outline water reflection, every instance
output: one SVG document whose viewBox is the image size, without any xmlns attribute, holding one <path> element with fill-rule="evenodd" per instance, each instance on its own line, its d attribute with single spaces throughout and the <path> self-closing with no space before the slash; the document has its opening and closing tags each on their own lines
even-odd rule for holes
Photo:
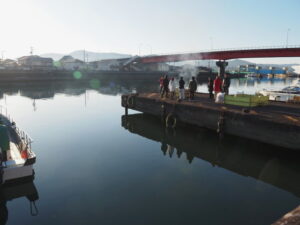
<svg viewBox="0 0 300 225">
<path fill-rule="evenodd" d="M 147 138 L 161 143 L 161 150 L 163 155 L 170 157 L 182 157 L 185 155 L 187 162 L 191 163 L 195 160 L 200 159 L 210 162 L 212 166 L 217 166 L 239 174 L 243 176 L 252 177 L 280 188 L 300 197 L 300 153 L 288 152 L 288 155 L 279 148 L 239 138 L 231 137 L 226 137 L 221 143 L 215 133 L 205 130 L 187 127 L 180 127 L 175 130 L 170 130 L 163 127 L 159 119 L 145 114 L 133 114 L 135 115 L 122 116 L 122 126 L 131 132 Z"/>
<path fill-rule="evenodd" d="M 6 95 L 19 95 L 33 99 L 51 99 L 57 94 L 62 94 L 76 96 L 82 95 L 91 90 L 95 90 L 101 94 L 110 95 L 117 95 L 135 92 L 154 92 L 158 91 L 158 81 L 155 76 L 154 78 L 142 79 L 101 79 L 66 81 L 56 81 L 24 82 L 26 83 L 18 82 L 0 82 L 0 99 L 5 98 Z M 230 90 L 231 94 L 237 91 L 243 91 L 246 93 L 254 93 L 259 90 L 270 87 L 280 89 L 289 85 L 297 78 L 238 78 L 232 79 Z M 207 92 L 206 80 L 198 81 L 199 86 L 198 91 L 201 92 Z"/>
<path fill-rule="evenodd" d="M 9 214 L 7 206 L 7 202 L 19 198 L 26 197 L 30 203 L 28 211 L 29 212 L 31 216 L 35 216 L 38 214 L 38 210 L 36 206 L 36 202 L 39 198 L 38 192 L 33 182 L 33 179 L 28 179 L 25 181 L 20 182 L 16 183 L 6 184 L 5 185 L 0 187 L 0 225 L 4 225 L 6 224 L 8 220 Z"/>
<path fill-rule="evenodd" d="M 156 80 L 152 81 L 146 80 L 123 80 L 114 79 L 110 80 L 103 80 L 81 81 L 65 81 L 55 82 L 51 81 L 47 82 L 37 82 L 15 83 L 0 83 L 0 99 L 5 98 L 5 95 L 19 95 L 33 99 L 49 99 L 53 98 L 57 94 L 63 94 L 75 96 L 78 96 L 86 93 L 86 91 L 95 90 L 102 94 L 109 95 L 117 95 L 121 94 L 130 93 L 134 91 L 141 92 L 145 92 L 156 91 L 158 87 Z"/>
</svg>

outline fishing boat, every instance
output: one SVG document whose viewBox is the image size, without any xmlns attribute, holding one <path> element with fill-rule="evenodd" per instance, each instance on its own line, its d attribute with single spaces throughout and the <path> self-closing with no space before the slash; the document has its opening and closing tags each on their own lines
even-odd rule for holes
<svg viewBox="0 0 300 225">
<path fill-rule="evenodd" d="M 278 101 L 282 101 L 286 102 L 291 101 L 299 101 L 300 97 L 300 80 L 298 79 L 293 82 L 291 86 L 289 86 L 277 91 L 273 90 L 268 90 L 264 89 L 261 91 L 259 93 L 265 96 L 269 96 L 269 100 Z"/>
<path fill-rule="evenodd" d="M 31 150 L 31 145 L 33 141 L 26 132 L 25 132 L 18 127 L 13 119 L 8 115 L 7 110 L 2 106 L 0 106 L 0 145 L 1 175 L 0 180 L 1 184 L 12 182 L 22 179 L 27 178 L 33 177 L 34 175 L 33 165 L 36 161 L 36 157 L 35 153 Z"/>
</svg>

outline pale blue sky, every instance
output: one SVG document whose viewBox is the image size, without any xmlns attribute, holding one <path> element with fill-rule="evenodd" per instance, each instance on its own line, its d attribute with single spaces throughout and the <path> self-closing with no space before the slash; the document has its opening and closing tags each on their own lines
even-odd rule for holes
<svg viewBox="0 0 300 225">
<path fill-rule="evenodd" d="M 63 0 L 0 0 L 0 18 L 1 22 L 0 49 L 6 57 L 15 57 L 28 54 L 30 46 L 34 47 L 36 54 L 55 52 L 60 53 L 68 53 L 74 50 L 83 49 L 101 52 L 116 52 L 134 54 L 151 54 L 169 53 L 203 50 L 208 49 L 249 47 L 286 45 L 287 32 L 290 28 L 288 42 L 291 46 L 300 44 L 300 25 L 299 21 L 300 1 L 296 0 L 187 0 L 183 1 L 159 0 Z M 284 59 L 284 62 L 300 62 L 298 58 Z"/>
</svg>

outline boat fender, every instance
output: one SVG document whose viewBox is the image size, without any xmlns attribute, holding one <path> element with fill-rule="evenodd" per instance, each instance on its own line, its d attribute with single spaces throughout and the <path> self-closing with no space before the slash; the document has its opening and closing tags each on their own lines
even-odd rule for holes
<svg viewBox="0 0 300 225">
<path fill-rule="evenodd" d="M 25 148 L 25 150 L 22 150 L 21 153 L 21 158 L 24 159 L 28 159 L 28 152 Z"/>
<path fill-rule="evenodd" d="M 176 128 L 177 120 L 176 116 L 172 113 L 169 113 L 166 118 L 166 127 Z"/>
<path fill-rule="evenodd" d="M 135 106 L 136 101 L 135 103 L 135 97 L 131 95 L 131 96 L 128 97 L 127 101 L 127 105 L 132 108 L 136 107 Z"/>
<path fill-rule="evenodd" d="M 163 102 L 161 105 L 161 119 L 162 123 L 165 121 L 166 117 L 166 108 Z"/>
</svg>

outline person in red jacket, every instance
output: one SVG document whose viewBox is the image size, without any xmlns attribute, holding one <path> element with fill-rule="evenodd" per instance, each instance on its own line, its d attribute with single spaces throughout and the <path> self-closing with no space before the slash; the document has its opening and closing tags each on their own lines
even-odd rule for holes
<svg viewBox="0 0 300 225">
<path fill-rule="evenodd" d="M 222 81 L 219 75 L 215 78 L 214 83 L 214 85 L 213 90 L 214 88 L 215 97 L 216 99 L 217 94 L 221 92 L 222 91 L 221 89 Z"/>
</svg>

